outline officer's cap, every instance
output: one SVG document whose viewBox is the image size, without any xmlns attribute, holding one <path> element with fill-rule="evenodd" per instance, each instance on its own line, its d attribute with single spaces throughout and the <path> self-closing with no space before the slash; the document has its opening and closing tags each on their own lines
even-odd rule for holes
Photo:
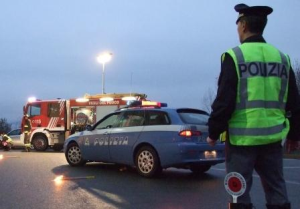
<svg viewBox="0 0 300 209">
<path fill-rule="evenodd" d="M 249 16 L 253 16 L 266 17 L 273 12 L 273 9 L 271 7 L 265 6 L 255 6 L 249 7 L 248 5 L 244 4 L 239 4 L 234 7 L 234 8 L 239 14 L 238 18 L 236 22 L 237 24 L 241 17 Z"/>
</svg>

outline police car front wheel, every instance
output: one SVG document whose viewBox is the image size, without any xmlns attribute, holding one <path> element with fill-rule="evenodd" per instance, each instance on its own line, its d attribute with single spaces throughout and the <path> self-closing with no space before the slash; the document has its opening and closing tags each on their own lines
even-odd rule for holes
<svg viewBox="0 0 300 209">
<path fill-rule="evenodd" d="M 160 165 L 159 158 L 157 153 L 152 147 L 148 146 L 142 146 L 138 151 L 135 157 L 135 162 L 137 170 L 139 173 L 141 175 L 145 177 L 152 177 L 159 174 L 162 170 L 161 166 Z"/>
<path fill-rule="evenodd" d="M 81 151 L 79 147 L 76 143 L 72 143 L 68 145 L 66 153 L 66 158 L 69 164 L 69 165 L 74 166 L 81 166 L 85 165 L 86 162 L 82 157 Z"/>
</svg>

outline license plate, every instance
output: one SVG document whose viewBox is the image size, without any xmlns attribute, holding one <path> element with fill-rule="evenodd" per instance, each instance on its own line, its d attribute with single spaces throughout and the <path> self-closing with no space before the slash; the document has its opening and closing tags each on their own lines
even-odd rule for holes
<svg viewBox="0 0 300 209">
<path fill-rule="evenodd" d="M 205 151 L 204 154 L 206 159 L 213 159 L 217 157 L 217 152 L 215 151 Z"/>
</svg>

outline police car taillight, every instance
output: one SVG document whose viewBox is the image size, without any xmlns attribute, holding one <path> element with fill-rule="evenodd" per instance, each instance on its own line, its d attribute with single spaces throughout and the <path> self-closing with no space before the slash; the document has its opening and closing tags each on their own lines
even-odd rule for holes
<svg viewBox="0 0 300 209">
<path fill-rule="evenodd" d="M 182 130 L 184 131 L 179 132 L 179 135 L 183 137 L 189 137 L 196 136 L 200 136 L 203 134 L 199 131 L 186 130 Z"/>
</svg>

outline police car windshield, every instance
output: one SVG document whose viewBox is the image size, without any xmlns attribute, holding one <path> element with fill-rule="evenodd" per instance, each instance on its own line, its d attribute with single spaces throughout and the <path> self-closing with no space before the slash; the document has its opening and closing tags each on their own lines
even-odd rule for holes
<svg viewBox="0 0 300 209">
<path fill-rule="evenodd" d="M 93 129 L 104 129 L 113 127 L 113 126 L 116 122 L 120 114 L 118 111 L 117 113 L 111 114 L 107 116 L 100 121 L 95 125 Z"/>
<path fill-rule="evenodd" d="M 207 125 L 208 120 L 209 116 L 209 114 L 204 111 L 193 109 L 178 109 L 177 111 L 182 121 L 187 124 L 205 125 Z"/>
</svg>

